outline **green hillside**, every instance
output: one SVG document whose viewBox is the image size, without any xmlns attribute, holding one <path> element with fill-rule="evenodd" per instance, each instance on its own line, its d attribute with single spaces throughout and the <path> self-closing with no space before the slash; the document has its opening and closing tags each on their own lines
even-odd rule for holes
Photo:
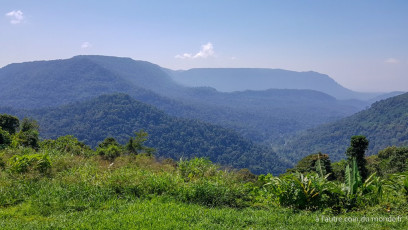
<svg viewBox="0 0 408 230">
<path fill-rule="evenodd" d="M 165 70 L 158 66 L 151 63 L 124 58 L 101 56 L 77 56 L 70 59 L 63 60 L 28 62 L 29 63 L 12 64 L 0 69 L 0 107 L 27 108 L 35 108 L 57 106 L 73 102 L 82 101 L 105 94 L 116 93 L 125 93 L 140 101 L 154 106 L 173 116 L 200 120 L 236 130 L 245 137 L 254 141 L 277 145 L 285 141 L 286 136 L 298 131 L 314 127 L 323 123 L 333 121 L 352 114 L 360 110 L 366 104 L 362 103 L 339 101 L 326 94 L 310 90 L 283 90 L 271 89 L 263 91 L 250 91 L 227 93 L 222 93 L 210 88 L 193 88 L 181 86 L 174 82 Z"/>
<path fill-rule="evenodd" d="M 105 93 L 122 92 L 129 92 L 133 89 L 128 82 L 112 73 L 108 70 L 97 65 L 86 59 L 79 59 L 73 58 L 73 59 L 49 61 L 42 61 L 8 65 L 0 70 L 0 96 L 1 100 L 0 104 L 4 106 L 10 106 L 20 108 L 33 108 L 53 106 L 86 99 Z"/>
<path fill-rule="evenodd" d="M 158 157 L 169 157 L 175 159 L 197 157 L 207 157 L 213 161 L 227 166 L 229 165 L 239 168 L 248 168 L 255 173 L 282 173 L 288 165 L 279 160 L 275 153 L 268 149 L 256 145 L 245 139 L 235 132 L 221 127 L 198 121 L 173 117 L 149 105 L 139 102 L 124 94 L 103 95 L 95 99 L 54 108 L 26 111 L 19 116 L 30 116 L 39 121 L 42 138 L 55 138 L 65 135 L 74 135 L 80 140 L 94 147 L 107 137 L 114 137 L 121 143 L 125 143 L 136 132 L 143 130 L 150 134 L 146 145 L 156 147 Z"/>
<path fill-rule="evenodd" d="M 348 145 L 350 137 L 354 135 L 365 135 L 370 142 L 367 155 L 377 154 L 379 150 L 391 145 L 401 146 L 408 145 L 408 92 L 401 95 L 374 103 L 370 108 L 336 122 L 318 127 L 307 131 L 289 141 L 282 152 L 286 156 L 294 161 L 298 160 L 309 154 L 319 152 L 328 153 L 333 160 L 338 160 L 345 157 L 345 152 Z"/>
</svg>

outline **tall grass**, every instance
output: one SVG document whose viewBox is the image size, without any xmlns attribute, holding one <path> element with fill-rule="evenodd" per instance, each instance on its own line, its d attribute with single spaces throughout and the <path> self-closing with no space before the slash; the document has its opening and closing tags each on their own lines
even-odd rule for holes
<svg viewBox="0 0 408 230">
<path fill-rule="evenodd" d="M 55 220 L 66 221 L 74 226 L 82 226 L 75 220 L 81 212 L 87 218 L 85 228 L 91 228 L 96 221 L 95 217 L 112 219 L 131 218 L 125 214 L 121 217 L 113 214 L 115 209 L 119 212 L 124 210 L 137 211 L 134 215 L 150 215 L 155 218 L 160 217 L 155 214 L 142 212 L 137 205 L 158 205 L 157 209 L 166 212 L 166 205 L 174 206 L 194 210 L 199 213 L 190 216 L 198 221 L 202 212 L 213 212 L 211 208 L 221 209 L 220 213 L 234 213 L 230 220 L 219 217 L 214 219 L 206 217 L 226 227 L 248 228 L 259 224 L 246 217 L 242 217 L 243 213 L 258 210 L 262 217 L 259 221 L 263 222 L 263 227 L 273 223 L 265 220 L 272 210 L 280 212 L 285 209 L 288 214 L 301 210 L 302 215 L 318 215 L 329 215 L 368 210 L 386 215 L 404 215 L 408 213 L 407 203 L 406 174 L 392 175 L 386 180 L 373 175 L 350 192 L 350 186 L 345 183 L 327 180 L 327 176 L 315 174 L 288 174 L 277 177 L 270 175 L 255 176 L 244 170 L 238 171 L 223 169 L 207 160 L 198 158 L 176 162 L 168 160 L 160 161 L 149 155 L 123 155 L 111 160 L 89 152 L 84 155 L 53 149 L 41 149 L 37 152 L 26 148 L 19 149 L 8 149 L 0 151 L 0 158 L 4 165 L 0 171 L 0 221 L 5 226 L 18 228 L 24 225 L 12 223 L 11 219 L 32 216 L 34 222 L 21 221 L 29 226 L 45 223 L 50 228 L 64 225 Z M 47 171 L 37 170 L 34 164 L 21 171 L 13 169 L 17 157 L 28 156 L 47 156 L 50 164 Z M 168 228 L 191 225 L 199 228 L 203 226 L 189 220 L 183 220 L 163 226 Z M 295 216 L 301 221 L 309 221 L 310 218 Z M 105 217 L 109 212 L 116 217 Z M 278 216 L 279 221 L 283 222 L 284 216 Z M 167 216 L 175 215 L 181 218 L 177 212 Z M 239 222 L 238 217 L 248 222 Z M 117 228 L 116 224 L 106 225 Z M 147 227 L 139 222 L 139 226 Z M 317 227 L 315 222 L 312 226 Z"/>
</svg>

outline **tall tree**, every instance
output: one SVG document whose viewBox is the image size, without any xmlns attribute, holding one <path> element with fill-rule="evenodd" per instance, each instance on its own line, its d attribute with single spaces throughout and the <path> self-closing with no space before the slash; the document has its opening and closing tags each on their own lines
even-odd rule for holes
<svg viewBox="0 0 408 230">
<path fill-rule="evenodd" d="M 7 132 L 11 135 L 15 134 L 15 133 L 19 126 L 19 120 L 17 117 L 7 114 L 0 114 L 0 128 Z"/>
<path fill-rule="evenodd" d="M 367 150 L 369 143 L 365 136 L 359 135 L 357 136 L 352 136 L 351 139 L 350 145 L 347 150 L 346 153 L 348 160 L 349 164 L 351 164 L 353 160 L 353 158 L 356 160 L 358 169 L 362 178 L 363 182 L 367 177 L 368 175 L 368 171 L 366 167 L 367 162 L 365 158 L 365 151 Z"/>
<path fill-rule="evenodd" d="M 21 124 L 20 131 L 17 133 L 16 137 L 17 145 L 20 145 L 25 147 L 29 147 L 33 148 L 37 150 L 39 147 L 39 126 L 37 122 L 37 121 L 28 118 L 24 118 Z"/>
<path fill-rule="evenodd" d="M 138 154 L 144 152 L 148 154 L 148 155 L 152 155 L 155 151 L 155 149 L 150 147 L 145 146 L 144 143 L 145 142 L 147 141 L 148 134 L 142 130 L 138 131 L 140 132 L 135 132 L 136 137 L 133 138 L 131 137 L 125 147 L 125 148 L 128 152 L 129 153 L 134 154 Z"/>
<path fill-rule="evenodd" d="M 119 146 L 119 144 L 116 140 L 116 139 L 112 137 L 108 137 L 104 139 L 98 146 L 98 147 L 103 148 L 109 147 L 110 145 Z"/>
<path fill-rule="evenodd" d="M 0 127 L 0 150 L 7 147 L 11 142 L 9 133 L 5 131 Z"/>
</svg>

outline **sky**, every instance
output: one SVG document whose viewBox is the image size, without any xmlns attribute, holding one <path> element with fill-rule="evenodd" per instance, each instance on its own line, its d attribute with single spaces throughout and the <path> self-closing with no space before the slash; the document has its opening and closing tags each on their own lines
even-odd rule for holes
<svg viewBox="0 0 408 230">
<path fill-rule="evenodd" d="M 408 0 L 297 0 L 258 0 L 254 1 L 244 0 L 106 0 L 0 0 L 0 67 L 13 63 L 41 60 L 66 59 L 78 55 L 104 55 L 124 57 L 148 61 L 173 70 L 196 68 L 276 68 L 297 71 L 315 71 L 328 75 L 340 84 L 352 90 L 370 92 L 408 91 Z"/>
</svg>

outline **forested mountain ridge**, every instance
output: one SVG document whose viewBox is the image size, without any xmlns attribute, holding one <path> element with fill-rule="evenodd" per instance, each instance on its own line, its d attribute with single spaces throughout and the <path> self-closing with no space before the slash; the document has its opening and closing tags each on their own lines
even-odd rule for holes
<svg viewBox="0 0 408 230">
<path fill-rule="evenodd" d="M 375 103 L 369 108 L 354 115 L 329 124 L 323 125 L 305 132 L 289 141 L 284 148 L 283 154 L 293 161 L 298 160 L 307 155 L 312 153 L 321 152 L 329 154 L 331 159 L 335 161 L 345 157 L 345 152 L 349 143 L 350 137 L 356 135 L 364 135 L 370 141 L 367 154 L 370 155 L 377 154 L 379 150 L 383 149 L 388 146 L 404 146 L 408 145 L 408 92 L 401 95 L 386 99 Z"/>
<path fill-rule="evenodd" d="M 174 82 L 165 69 L 151 63 L 124 58 L 100 56 L 77 56 L 70 59 L 13 64 L 0 69 L 0 112 L 14 112 L 29 115 L 39 119 L 44 129 L 42 133 L 48 137 L 55 137 L 76 130 L 85 131 L 80 133 L 74 133 L 91 145 L 110 134 L 115 135 L 122 141 L 135 131 L 127 132 L 115 132 L 110 126 L 122 131 L 120 127 L 116 127 L 114 121 L 120 114 L 109 115 L 109 124 L 97 121 L 104 117 L 103 106 L 96 108 L 89 104 L 85 106 L 81 103 L 107 93 L 125 93 L 133 99 L 159 108 L 168 125 L 146 121 L 141 127 L 149 127 L 149 131 L 156 136 L 164 135 L 165 131 L 159 128 L 167 127 L 167 132 L 176 127 L 188 127 L 181 118 L 196 119 L 238 131 L 231 136 L 242 138 L 244 145 L 258 147 L 250 142 L 246 143 L 246 139 L 271 146 L 276 150 L 286 143 L 280 155 L 287 157 L 285 161 L 294 163 L 307 154 L 320 151 L 329 153 L 334 160 L 342 158 L 350 136 L 359 134 L 366 135 L 371 142 L 370 151 L 376 151 L 389 145 L 403 143 L 404 131 L 395 134 L 400 128 L 388 125 L 381 128 L 377 133 L 388 131 L 390 135 L 377 138 L 366 133 L 354 130 L 359 127 L 356 122 L 342 123 L 333 130 L 329 130 L 330 125 L 323 129 L 318 128 L 288 141 L 288 137 L 300 131 L 318 126 L 323 123 L 332 122 L 357 112 L 364 106 L 364 102 L 355 100 L 343 101 L 324 93 L 312 90 L 288 89 L 271 89 L 259 91 L 252 90 L 229 92 L 221 92 L 209 87 L 184 87 Z M 191 153 L 191 149 L 198 148 L 197 152 L 206 152 L 214 161 L 228 164 L 228 158 L 233 159 L 235 167 L 249 167 L 256 172 L 264 170 L 276 170 L 281 163 L 275 166 L 259 165 L 256 161 L 275 155 L 266 150 L 255 156 L 225 147 L 229 141 L 210 144 L 227 153 L 220 157 L 209 148 L 204 150 L 197 147 L 175 145 L 152 139 L 158 148 L 166 149 L 168 156 L 179 157 L 185 152 Z M 93 112 L 87 115 L 92 122 L 82 115 L 76 115 L 77 121 L 67 115 L 72 110 L 79 114 L 86 111 L 86 107 L 93 108 Z M 374 131 L 379 123 L 375 120 L 363 126 Z M 32 109 L 41 107 L 45 109 L 21 112 L 18 108 Z M 107 113 L 122 109 L 106 106 Z M 190 125 L 201 127 L 202 122 L 195 121 Z M 129 125 L 124 117 L 117 123 Z M 341 137 L 337 136 L 345 129 L 350 130 Z M 140 120 L 133 120 L 134 124 L 140 124 Z M 167 114 L 178 117 L 169 119 Z M 353 120 L 354 116 L 341 121 Z M 169 135 L 177 141 L 178 136 Z M 383 110 L 378 116 L 389 111 Z M 87 123 L 95 123 L 91 128 Z M 71 103 L 68 107 L 60 106 Z M 75 105 L 82 107 L 79 111 Z M 186 136 L 185 143 L 190 142 Z M 376 102 L 372 108 L 378 107 Z M 51 122 L 46 122 L 44 116 Z M 222 134 L 220 140 L 226 137 Z M 128 101 L 131 106 L 135 103 Z M 177 133 L 182 136 L 187 134 Z M 97 118 L 95 114 L 101 114 Z M 346 128 L 348 124 L 352 128 Z M 132 117 L 130 112 L 127 116 Z M 126 105 L 124 109 L 129 110 Z"/>
<path fill-rule="evenodd" d="M 12 64 L 0 69 L 0 107 L 8 106 L 18 108 L 33 108 L 57 106 L 73 102 L 86 100 L 100 95 L 120 92 L 125 93 L 142 102 L 153 105 L 171 115 L 179 117 L 197 119 L 234 129 L 247 138 L 257 142 L 278 143 L 283 142 L 286 136 L 303 129 L 311 128 L 323 123 L 333 121 L 352 114 L 363 108 L 364 104 L 339 101 L 326 94 L 310 90 L 294 90 L 272 89 L 261 91 L 250 91 L 227 93 L 223 93 L 207 87 L 194 88 L 182 86 L 173 81 L 163 68 L 151 63 L 124 58 L 103 56 L 77 56 L 70 59 Z"/>
<path fill-rule="evenodd" d="M 53 106 L 86 99 L 94 97 L 104 93 L 123 92 L 129 92 L 133 89 L 128 82 L 114 74 L 110 71 L 86 59 L 71 58 L 66 60 L 40 61 L 12 64 L 0 69 L 0 96 L 1 100 L 0 105 L 5 106 L 10 106 L 18 108 L 33 108 Z"/>
<path fill-rule="evenodd" d="M 31 110 L 20 112 L 19 116 L 30 116 L 39 121 L 42 138 L 55 138 L 65 135 L 73 135 L 82 141 L 94 147 L 107 137 L 113 137 L 123 144 L 140 129 L 145 131 L 150 135 L 145 145 L 157 148 L 157 157 L 169 157 L 175 159 L 197 157 L 207 157 L 211 160 L 220 164 L 233 166 L 237 168 L 248 168 L 255 173 L 281 173 L 288 165 L 279 159 L 276 154 L 269 149 L 257 145 L 245 139 L 236 132 L 217 126 L 195 120 L 177 118 L 168 115 L 152 106 L 139 102 L 125 94 L 115 94 L 111 95 L 103 95 L 96 98 L 82 102 L 78 102 L 54 108 Z"/>
<path fill-rule="evenodd" d="M 298 72 L 279 69 L 249 68 L 197 68 L 184 71 L 173 71 L 167 70 L 176 81 L 184 85 L 192 87 L 204 86 L 213 87 L 220 91 L 225 92 L 252 90 L 283 89 L 307 89 L 314 90 L 326 93 L 339 99 L 353 99 L 368 100 L 381 94 L 379 93 L 361 93 L 350 90 L 340 85 L 327 75 L 311 71 L 305 72 Z"/>
<path fill-rule="evenodd" d="M 127 81 L 133 85 L 145 89 L 150 90 L 160 95 L 165 96 L 170 96 L 184 90 L 184 87 L 175 82 L 161 67 L 155 64 L 146 61 L 134 60 L 130 58 L 116 57 L 105 56 L 95 55 L 85 55 L 81 56 L 76 56 L 72 59 L 77 59 L 88 60 L 104 68 L 109 70 L 116 75 Z"/>
</svg>

